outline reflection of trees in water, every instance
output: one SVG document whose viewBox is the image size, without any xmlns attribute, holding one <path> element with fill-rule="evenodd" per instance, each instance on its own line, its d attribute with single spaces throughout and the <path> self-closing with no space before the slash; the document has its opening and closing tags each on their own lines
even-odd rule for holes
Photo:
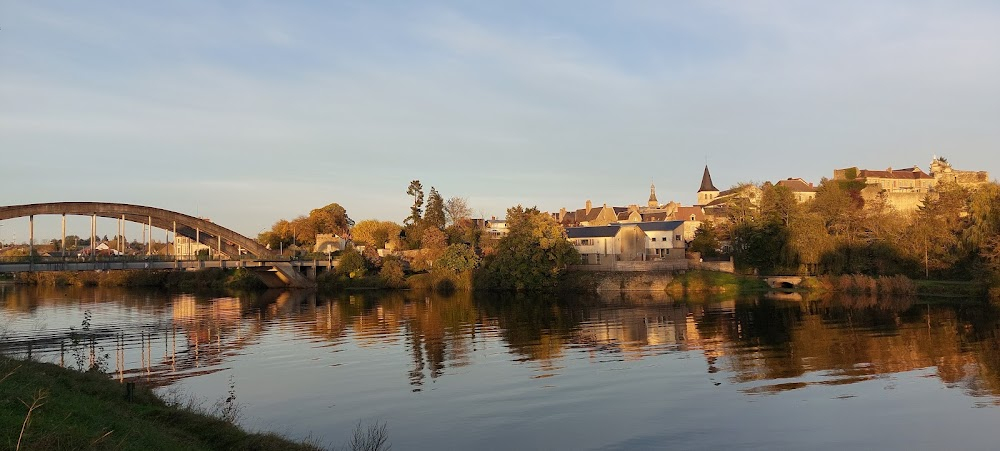
<svg viewBox="0 0 1000 451">
<path fill-rule="evenodd" d="M 811 383 L 838 384 L 868 380 L 881 375 L 933 367 L 941 380 L 975 395 L 1000 396 L 1000 322 L 995 308 L 983 305 L 965 306 L 914 304 L 913 299 L 880 300 L 843 297 L 822 299 L 804 304 L 769 305 L 765 302 L 739 303 L 733 317 L 719 316 L 719 320 L 733 324 L 714 328 L 725 333 L 724 363 L 734 382 L 744 382 L 798 377 L 811 372 L 819 377 L 819 382 L 787 382 L 746 389 L 751 393 L 767 393 L 803 387 Z"/>
<path fill-rule="evenodd" d="M 271 292 L 219 298 L 208 295 L 176 295 L 120 289 L 15 287 L 0 292 L 1 307 L 15 316 L 45 306 L 80 309 L 113 305 L 150 314 L 154 322 L 110 324 L 95 320 L 95 331 L 108 336 L 105 346 L 118 334 L 127 334 L 120 346 L 142 361 L 141 368 L 125 368 L 124 356 L 117 361 L 121 377 L 143 377 L 160 386 L 177 379 L 219 370 L 241 350 L 258 342 L 271 329 L 323 346 L 336 347 L 349 340 L 361 347 L 380 347 L 404 342 L 411 361 L 407 376 L 416 387 L 445 374 L 447 368 L 472 364 L 471 356 L 487 340 L 502 340 L 513 359 L 532 363 L 546 376 L 561 368 L 560 360 L 575 350 L 593 359 L 638 359 L 669 352 L 701 350 L 711 372 L 726 371 L 733 382 L 748 384 L 747 393 L 770 393 L 815 384 L 839 384 L 866 380 L 886 374 L 932 367 L 942 381 L 976 396 L 1000 396 L 1000 311 L 986 304 L 926 305 L 907 298 L 819 297 L 802 302 L 714 297 L 678 300 L 639 294 L 566 298 L 536 295 L 470 294 L 461 292 L 445 296 L 406 292 L 357 294 L 318 299 L 311 291 Z M 33 345 L 36 352 L 57 350 L 67 331 L 47 331 L 48 337 L 14 336 L 16 340 Z M 798 378 L 810 374 L 808 382 Z"/>
</svg>

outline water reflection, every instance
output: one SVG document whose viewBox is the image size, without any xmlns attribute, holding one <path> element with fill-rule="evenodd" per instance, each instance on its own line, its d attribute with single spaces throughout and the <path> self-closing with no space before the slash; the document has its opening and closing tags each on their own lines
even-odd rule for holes
<svg viewBox="0 0 1000 451">
<path fill-rule="evenodd" d="M 905 299 L 838 297 L 794 299 L 771 295 L 752 299 L 714 298 L 673 300 L 665 296 L 648 294 L 561 298 L 535 295 L 472 295 L 465 293 L 445 296 L 410 293 L 369 293 L 324 297 L 308 291 L 276 291 L 227 297 L 97 288 L 32 288 L 3 285 L 0 289 L 4 334 L 2 350 L 71 365 L 73 353 L 108 354 L 106 369 L 122 380 L 141 378 L 159 386 L 228 369 L 237 361 L 253 354 L 270 335 L 295 344 L 280 351 L 293 354 L 299 345 L 334 353 L 348 346 L 363 350 L 402 349 L 408 362 L 405 377 L 411 391 L 422 391 L 428 383 L 476 365 L 477 359 L 501 349 L 511 365 L 530 365 L 533 378 L 548 378 L 567 373 L 569 363 L 639 362 L 654 356 L 695 353 L 704 360 L 706 373 L 715 384 L 729 383 L 746 395 L 774 394 L 811 386 L 850 384 L 919 369 L 932 369 L 939 380 L 972 396 L 996 398 L 1000 393 L 1000 315 L 995 307 L 980 304 L 936 305 Z M 73 337 L 84 332 L 95 339 L 96 349 L 74 348 Z M 80 330 L 84 311 L 94 315 L 87 331 Z"/>
</svg>

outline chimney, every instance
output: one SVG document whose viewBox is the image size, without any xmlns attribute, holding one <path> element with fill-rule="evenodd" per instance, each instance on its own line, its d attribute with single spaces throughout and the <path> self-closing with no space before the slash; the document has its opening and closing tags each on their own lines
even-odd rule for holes
<svg viewBox="0 0 1000 451">
<path fill-rule="evenodd" d="M 591 200 L 587 200 L 585 204 L 585 208 L 586 214 L 590 215 L 588 214 L 591 212 L 592 208 L 592 204 Z"/>
</svg>

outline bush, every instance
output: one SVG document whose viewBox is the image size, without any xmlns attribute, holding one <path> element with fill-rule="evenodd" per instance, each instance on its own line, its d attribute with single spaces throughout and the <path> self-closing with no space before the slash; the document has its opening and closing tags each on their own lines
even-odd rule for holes
<svg viewBox="0 0 1000 451">
<path fill-rule="evenodd" d="M 335 273 L 340 276 L 346 276 L 350 278 L 359 278 L 365 276 L 369 267 L 369 262 L 363 255 L 353 248 L 343 251 L 336 267 Z"/>
<path fill-rule="evenodd" d="M 398 258 L 392 257 L 387 257 L 383 259 L 383 265 L 379 275 L 387 287 L 392 288 L 402 288 L 406 287 L 406 282 L 404 270 L 402 262 Z"/>
</svg>

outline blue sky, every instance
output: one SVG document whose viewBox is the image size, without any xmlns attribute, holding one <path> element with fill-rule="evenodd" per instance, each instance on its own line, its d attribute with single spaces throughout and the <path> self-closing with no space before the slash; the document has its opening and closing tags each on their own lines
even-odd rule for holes
<svg viewBox="0 0 1000 451">
<path fill-rule="evenodd" d="M 89 2 L 0 0 L 0 204 L 79 200 L 115 201 L 156 206 L 207 217 L 250 236 L 274 222 L 332 202 L 343 204 L 353 218 L 402 220 L 408 213 L 406 186 L 415 178 L 446 196 L 465 196 L 478 214 L 502 216 L 506 208 L 519 203 L 551 210 L 582 207 L 585 200 L 616 205 L 645 202 L 650 181 L 656 182 L 659 199 L 692 204 L 706 158 L 718 186 L 799 176 L 815 182 L 839 167 L 927 166 L 933 154 L 944 155 L 959 168 L 1000 172 L 1000 5 L 990 2 L 632 1 L 466 2 Z M 27 231 L 24 221 L 4 221 L 0 241 Z M 42 228 L 54 235 L 56 218 Z"/>
</svg>

